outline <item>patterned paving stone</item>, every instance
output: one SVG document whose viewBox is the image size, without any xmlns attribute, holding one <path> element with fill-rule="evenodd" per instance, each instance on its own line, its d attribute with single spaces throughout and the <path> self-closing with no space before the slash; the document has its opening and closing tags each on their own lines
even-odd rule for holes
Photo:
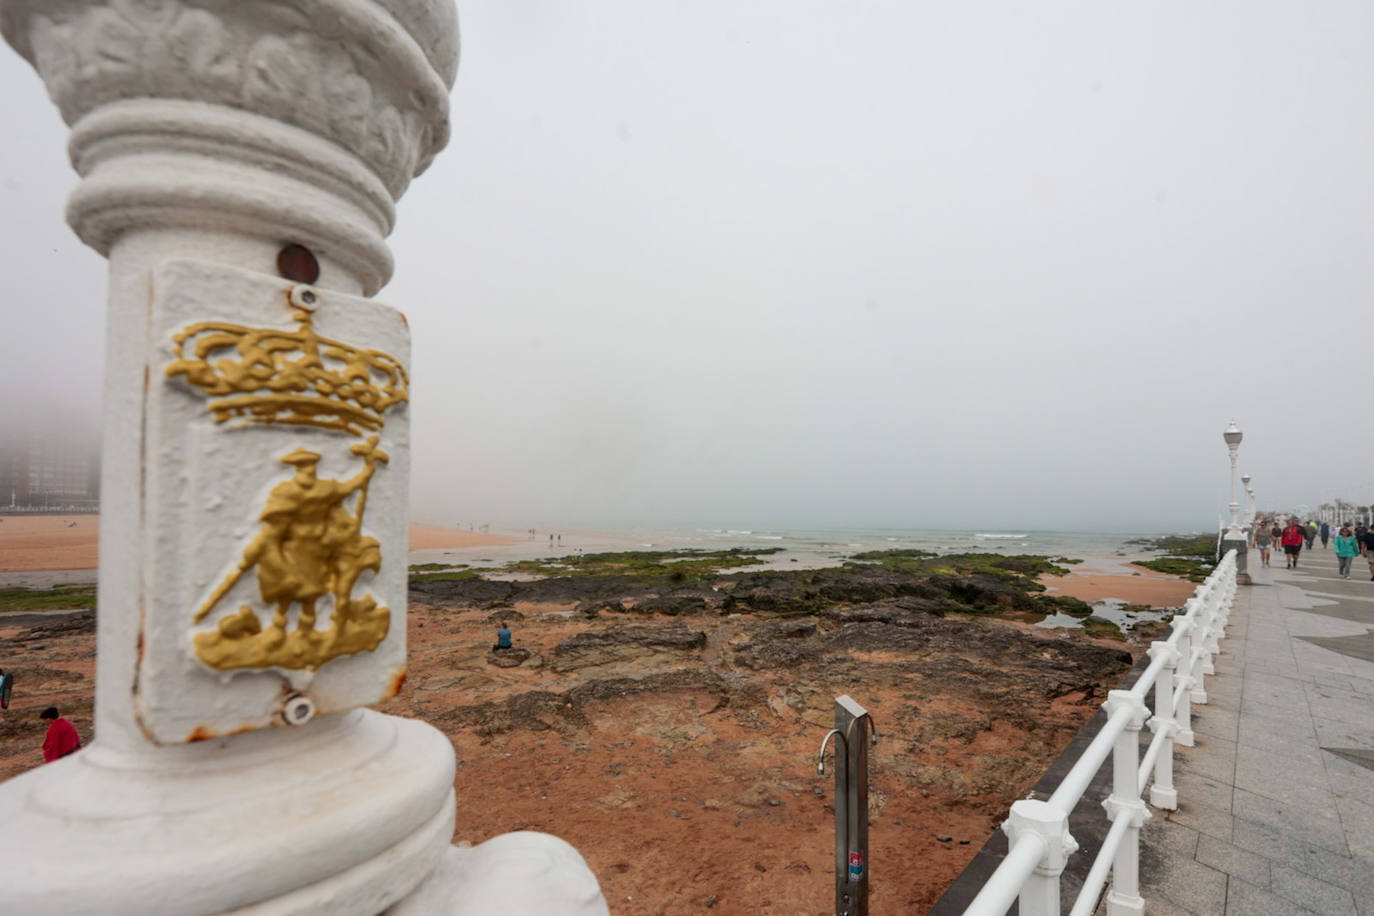
<svg viewBox="0 0 1374 916">
<path fill-rule="evenodd" d="M 1227 642 L 1205 687 L 1218 702 L 1194 709 L 1198 746 L 1179 749 L 1174 772 L 1180 810 L 1158 813 L 1142 836 L 1152 850 L 1142 849 L 1142 891 L 1148 913 L 1188 912 L 1231 916 L 1315 913 L 1324 916 L 1374 916 L 1374 586 L 1333 578 L 1330 558 L 1313 556 L 1301 571 L 1259 570 L 1255 580 L 1274 584 L 1240 590 L 1233 618 L 1246 638 Z"/>
</svg>

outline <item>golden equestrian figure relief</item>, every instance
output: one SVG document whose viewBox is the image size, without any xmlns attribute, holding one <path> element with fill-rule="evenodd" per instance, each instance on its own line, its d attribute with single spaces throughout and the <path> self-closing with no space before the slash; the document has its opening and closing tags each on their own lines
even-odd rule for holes
<svg viewBox="0 0 1374 916">
<path fill-rule="evenodd" d="M 258 612 L 248 604 L 219 619 L 215 629 L 192 633 L 194 652 L 205 665 L 218 670 L 273 667 L 314 670 L 333 658 L 376 649 L 389 632 L 390 612 L 370 595 L 354 598 L 353 589 L 363 571 L 379 571 L 382 560 L 380 542 L 362 533 L 369 485 L 379 465 L 388 463 L 377 434 L 350 446 L 350 454 L 362 459 L 363 467 L 346 481 L 318 477 L 319 453 L 298 447 L 278 460 L 295 468 L 293 477 L 274 486 L 257 518 L 262 524 L 237 563 L 196 610 L 191 622 L 202 623 L 249 570 L 256 570 L 259 596 L 273 609 L 271 623 L 264 627 Z M 217 423 L 240 417 L 244 423 L 304 426 L 357 435 L 362 429 L 381 430 L 383 410 L 407 400 L 405 372 L 395 359 L 377 351 L 365 351 L 315 335 L 308 311 L 294 315 L 303 327 L 296 332 L 206 322 L 190 326 L 174 336 L 178 359 L 167 368 L 168 377 L 183 376 L 190 384 L 220 398 L 209 405 Z M 317 630 L 315 621 L 324 601 L 331 606 L 327 627 Z M 300 607 L 295 627 L 288 626 L 292 606 Z"/>
</svg>

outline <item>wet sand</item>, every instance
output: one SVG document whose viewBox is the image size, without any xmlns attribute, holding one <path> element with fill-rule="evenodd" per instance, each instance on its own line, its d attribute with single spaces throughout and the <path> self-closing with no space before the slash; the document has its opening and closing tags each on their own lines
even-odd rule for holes
<svg viewBox="0 0 1374 916">
<path fill-rule="evenodd" d="M 413 524 L 410 529 L 410 541 L 409 546 L 411 550 L 422 550 L 448 548 L 467 548 L 510 545 L 520 543 L 521 539 L 494 534 L 465 531 L 430 525 Z"/>
<path fill-rule="evenodd" d="M 0 516 L 0 572 L 24 572 L 92 569 L 96 567 L 99 519 L 97 515 L 44 515 L 40 516 Z"/>
<path fill-rule="evenodd" d="M 1066 577 L 1042 576 L 1039 581 L 1046 586 L 1048 594 L 1065 595 L 1089 602 L 1112 598 L 1133 604 L 1157 607 L 1175 607 L 1183 605 L 1197 587 L 1194 583 L 1172 575 L 1157 572 L 1129 563 L 1116 565 L 1090 561 L 1091 565 L 1076 567 Z"/>
</svg>

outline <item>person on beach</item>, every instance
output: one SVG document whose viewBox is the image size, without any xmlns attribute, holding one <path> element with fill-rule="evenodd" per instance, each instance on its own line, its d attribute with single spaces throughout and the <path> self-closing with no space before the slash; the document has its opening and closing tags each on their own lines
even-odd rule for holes
<svg viewBox="0 0 1374 916">
<path fill-rule="evenodd" d="M 1290 518 L 1288 525 L 1284 528 L 1280 539 L 1284 549 L 1287 564 L 1287 568 L 1295 568 L 1298 564 L 1299 556 L 1305 541 L 1305 534 L 1302 527 L 1295 518 Z"/>
<path fill-rule="evenodd" d="M 7 674 L 0 668 L 0 709 L 8 709 L 10 702 L 13 684 L 13 674 Z"/>
<path fill-rule="evenodd" d="M 509 650 L 513 648 L 512 639 L 512 634 L 507 625 L 503 623 L 497 632 L 497 643 L 492 647 L 492 651 Z"/>
<path fill-rule="evenodd" d="M 1331 533 L 1331 526 L 1325 521 L 1323 521 L 1320 526 L 1319 533 L 1323 548 L 1323 549 L 1327 549 L 1328 545 L 1328 540 Z"/>
<path fill-rule="evenodd" d="M 45 761 L 49 763 L 73 753 L 80 749 L 82 743 L 74 726 L 60 715 L 57 707 L 48 707 L 40 715 L 40 719 L 52 721 L 48 728 L 42 747 Z"/>
<path fill-rule="evenodd" d="M 1359 553 L 1359 546 L 1353 533 L 1348 526 L 1342 526 L 1335 539 L 1335 551 L 1338 558 L 1339 574 L 1342 578 L 1349 579 L 1353 560 Z"/>
<path fill-rule="evenodd" d="M 1266 522 L 1256 527 L 1254 535 L 1254 546 L 1260 551 L 1261 563 L 1262 567 L 1268 567 L 1269 565 L 1272 542 L 1272 537 Z"/>
</svg>

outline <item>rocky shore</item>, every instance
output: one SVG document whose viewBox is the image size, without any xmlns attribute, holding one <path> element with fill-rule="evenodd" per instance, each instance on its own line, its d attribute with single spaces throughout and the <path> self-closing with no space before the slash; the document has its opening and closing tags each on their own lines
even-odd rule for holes
<svg viewBox="0 0 1374 916">
<path fill-rule="evenodd" d="M 833 698 L 847 692 L 872 711 L 881 739 L 871 758 L 873 914 L 921 912 L 933 902 L 1126 671 L 1140 647 L 1126 640 L 1034 628 L 1045 615 L 1087 609 L 1075 599 L 1044 594 L 1037 580 L 1055 565 L 1034 557 L 886 555 L 823 570 L 751 571 L 748 552 L 713 554 L 578 556 L 481 575 L 458 567 L 416 569 L 411 584 L 409 676 L 405 689 L 384 711 L 422 717 L 448 733 L 458 750 L 459 843 L 518 829 L 549 830 L 577 845 L 600 877 L 613 913 L 830 913 L 833 836 L 832 779 L 816 775 L 816 748 L 831 723 Z M 0 719 L 0 779 L 39 764 L 40 708 L 58 702 L 89 739 L 94 619 L 85 613 L 56 619 L 0 616 L 0 655 L 19 669 L 17 701 Z M 515 632 L 515 651 L 493 652 L 495 630 L 504 622 Z"/>
<path fill-rule="evenodd" d="M 523 827 L 553 831 L 578 845 L 598 873 L 615 912 L 828 913 L 833 849 L 832 782 L 816 774 L 816 748 L 832 722 L 834 697 L 848 692 L 873 712 L 882 740 L 874 750 L 871 802 L 875 914 L 920 912 L 932 903 L 1132 664 L 1132 643 L 1034 628 L 1048 612 L 1092 612 L 1083 602 L 1042 594 L 1036 578 L 1052 566 L 1042 558 L 890 556 L 823 570 L 753 571 L 697 556 L 693 572 L 675 577 L 670 562 L 646 572 L 624 569 L 608 554 L 523 570 L 531 579 L 414 577 L 411 590 L 411 686 L 390 705 L 397 713 L 421 715 L 453 736 L 460 755 L 458 839 L 476 842 L 501 831 Z M 515 632 L 516 653 L 489 651 L 501 621 Z"/>
</svg>

